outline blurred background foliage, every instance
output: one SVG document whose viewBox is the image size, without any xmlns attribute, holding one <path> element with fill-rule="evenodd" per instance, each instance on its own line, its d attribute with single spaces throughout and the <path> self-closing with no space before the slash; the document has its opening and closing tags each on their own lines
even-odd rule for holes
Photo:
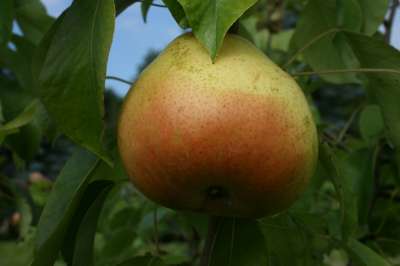
<svg viewBox="0 0 400 266">
<path fill-rule="evenodd" d="M 257 261 L 245 265 L 295 266 L 300 265 L 400 265 L 400 175 L 396 163 L 392 144 L 387 138 L 381 109 L 365 88 L 365 81 L 357 75 L 312 75 L 296 76 L 308 99 L 318 126 L 322 145 L 320 163 L 308 190 L 294 206 L 282 214 L 262 219 L 257 222 L 266 242 L 253 249 L 262 248 L 265 259 L 255 255 Z M 37 96 L 36 87 L 26 66 L 32 61 L 34 49 L 55 19 L 48 17 L 39 1 L 32 1 L 28 8 L 23 1 L 15 1 L 15 16 L 10 23 L 18 23 L 22 31 L 22 35 L 4 31 L 0 34 L 0 266 L 29 266 L 33 256 L 34 241 L 40 216 L 61 170 L 76 149 L 76 145 L 58 131 Z M 119 183 L 113 187 L 104 203 L 95 234 L 95 265 L 158 265 L 196 265 L 199 260 L 207 227 L 207 218 L 197 214 L 177 212 L 156 205 L 145 198 L 128 182 L 125 175 L 121 174 Z M 246 12 L 239 22 L 239 34 L 248 39 L 279 65 L 284 65 L 296 49 L 295 29 L 307 7 L 307 0 L 260 0 L 256 5 Z M 111 89 L 107 89 L 104 96 L 107 134 L 114 135 L 122 100 Z M 289 69 L 290 73 L 313 70 L 318 62 L 299 56 Z M 396 1 L 390 1 L 386 22 L 382 21 L 381 31 L 373 32 L 376 37 L 387 41 L 391 33 L 390 8 L 397 9 Z M 250 230 L 238 247 L 243 249 L 251 243 L 257 242 L 256 232 Z M 151 50 L 138 67 L 138 74 L 157 56 L 158 52 Z M 57 257 L 56 265 L 66 265 L 71 260 L 67 247 Z M 1 11 L 7 1 L 1 1 L 0 16 L 6 16 Z M 244 223 L 243 230 L 251 226 Z M 66 238 L 65 243 L 74 242 Z M 342 186 L 338 190 L 337 181 Z"/>
</svg>

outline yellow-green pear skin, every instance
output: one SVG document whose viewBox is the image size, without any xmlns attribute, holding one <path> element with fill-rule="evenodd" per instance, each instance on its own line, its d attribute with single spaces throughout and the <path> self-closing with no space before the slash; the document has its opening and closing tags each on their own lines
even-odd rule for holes
<svg viewBox="0 0 400 266">
<path fill-rule="evenodd" d="M 305 96 L 292 77 L 283 71 L 247 40 L 235 35 L 227 34 L 214 64 L 205 49 L 191 33 L 186 33 L 173 41 L 141 74 L 125 98 L 118 126 L 118 146 L 125 167 L 134 185 L 150 199 L 169 208 L 199 212 L 217 216 L 244 217 L 260 217 L 277 213 L 288 208 L 305 188 L 314 171 L 317 159 L 318 142 L 316 128 Z"/>
</svg>

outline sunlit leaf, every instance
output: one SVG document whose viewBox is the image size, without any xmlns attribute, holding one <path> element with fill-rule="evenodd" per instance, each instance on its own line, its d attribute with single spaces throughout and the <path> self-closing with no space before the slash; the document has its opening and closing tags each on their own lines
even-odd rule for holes
<svg viewBox="0 0 400 266">
<path fill-rule="evenodd" d="M 213 61 L 215 60 L 218 52 L 223 42 L 226 33 L 236 20 L 249 8 L 256 3 L 256 0 L 206 0 L 208 1 L 200 0 L 177 0 L 182 6 L 184 10 L 190 26 L 198 40 L 201 42 L 208 51 Z"/>
<path fill-rule="evenodd" d="M 35 61 L 38 75 L 35 75 L 38 81 L 41 98 L 48 111 L 60 130 L 77 143 L 90 150 L 106 160 L 110 161 L 105 151 L 102 143 L 103 129 L 103 92 L 108 54 L 113 34 L 115 13 L 113 0 L 99 0 L 93 1 L 85 0 L 83 1 L 75 1 L 69 9 L 59 18 L 42 43 Z"/>
</svg>

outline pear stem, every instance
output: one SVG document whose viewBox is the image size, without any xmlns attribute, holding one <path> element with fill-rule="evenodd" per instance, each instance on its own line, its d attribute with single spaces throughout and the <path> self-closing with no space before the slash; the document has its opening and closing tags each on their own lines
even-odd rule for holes
<svg viewBox="0 0 400 266">
<path fill-rule="evenodd" d="M 211 262 L 211 259 L 214 247 L 217 237 L 217 235 L 221 225 L 221 222 L 223 218 L 215 216 L 209 216 L 208 230 L 203 251 L 200 261 L 200 266 L 209 266 Z"/>
</svg>

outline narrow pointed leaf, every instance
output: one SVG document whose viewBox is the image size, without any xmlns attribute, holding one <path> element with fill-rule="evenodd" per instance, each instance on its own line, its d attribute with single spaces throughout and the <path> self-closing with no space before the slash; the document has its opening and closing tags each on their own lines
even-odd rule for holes
<svg viewBox="0 0 400 266">
<path fill-rule="evenodd" d="M 148 12 L 153 2 L 153 0 L 144 0 L 143 2 L 142 0 L 141 7 L 142 17 L 145 23 L 147 22 L 147 18 Z"/>
</svg>

